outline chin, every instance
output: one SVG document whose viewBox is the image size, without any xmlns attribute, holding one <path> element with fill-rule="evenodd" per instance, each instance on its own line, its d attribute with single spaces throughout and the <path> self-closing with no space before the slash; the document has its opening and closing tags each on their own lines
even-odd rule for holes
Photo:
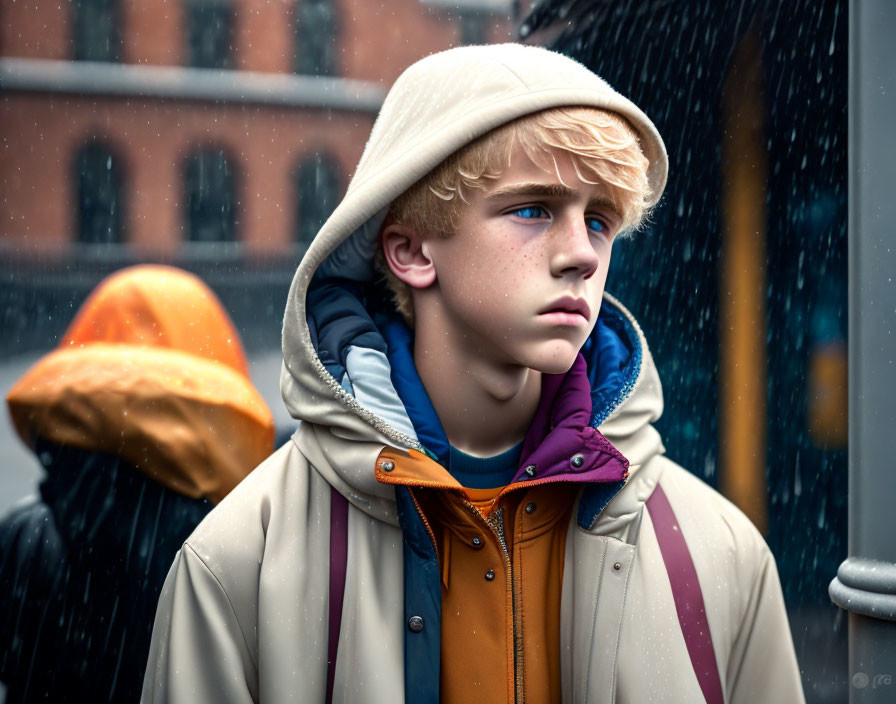
<svg viewBox="0 0 896 704">
<path fill-rule="evenodd" d="M 563 362 L 559 360 L 556 360 L 549 362 L 531 368 L 544 374 L 563 374 L 567 373 L 574 363 L 575 358 L 574 356 L 567 361 Z"/>
<path fill-rule="evenodd" d="M 525 355 L 520 361 L 529 368 L 544 374 L 564 374 L 569 371 L 578 356 L 580 347 L 564 342 L 562 343 L 555 343 L 537 350 L 532 350 L 530 354 Z"/>
</svg>

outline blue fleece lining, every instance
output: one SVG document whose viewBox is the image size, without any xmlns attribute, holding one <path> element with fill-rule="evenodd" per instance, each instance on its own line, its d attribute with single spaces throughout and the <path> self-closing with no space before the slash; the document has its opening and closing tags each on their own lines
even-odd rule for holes
<svg viewBox="0 0 896 704">
<path fill-rule="evenodd" d="M 376 316 L 386 343 L 386 354 L 390 363 L 392 382 L 407 411 L 421 444 L 429 451 L 442 466 L 448 467 L 449 461 L 450 446 L 440 421 L 416 369 L 412 348 L 413 344 L 412 333 L 399 316 Z"/>
<path fill-rule="evenodd" d="M 630 322 L 620 311 L 605 302 L 601 308 L 595 329 L 582 349 L 588 370 L 588 377 L 592 387 L 592 411 L 591 426 L 597 428 L 629 394 L 640 372 L 642 357 L 637 334 Z"/>
</svg>

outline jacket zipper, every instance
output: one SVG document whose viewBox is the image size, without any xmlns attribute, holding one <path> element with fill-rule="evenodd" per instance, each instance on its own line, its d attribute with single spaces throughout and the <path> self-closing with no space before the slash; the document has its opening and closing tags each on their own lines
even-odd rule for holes
<svg viewBox="0 0 896 704">
<path fill-rule="evenodd" d="M 504 509 L 503 507 L 499 507 L 487 518 L 488 522 L 498 537 L 504 556 L 509 564 L 509 553 L 507 548 L 504 527 L 503 515 Z"/>
<path fill-rule="evenodd" d="M 524 698 L 524 692 L 522 675 L 523 655 L 521 632 L 519 633 L 516 603 L 516 586 L 514 580 L 513 568 L 506 542 L 504 519 L 504 507 L 499 507 L 488 518 L 484 519 L 478 509 L 471 503 L 465 500 L 464 505 L 480 520 L 485 520 L 486 524 L 498 538 L 504 556 L 505 574 L 511 589 L 511 599 L 514 647 L 514 704 L 523 704 Z M 434 534 L 426 517 L 412 490 L 410 494 L 418 513 L 423 521 L 432 542 L 436 546 Z"/>
<path fill-rule="evenodd" d="M 516 588 L 512 564 L 506 542 L 504 516 L 504 507 L 499 507 L 488 517 L 487 521 L 497 536 L 505 558 L 505 571 L 511 590 L 511 600 L 513 623 L 514 655 L 514 680 L 515 704 L 523 704 L 522 667 L 522 641 L 518 626 L 516 599 Z"/>
</svg>

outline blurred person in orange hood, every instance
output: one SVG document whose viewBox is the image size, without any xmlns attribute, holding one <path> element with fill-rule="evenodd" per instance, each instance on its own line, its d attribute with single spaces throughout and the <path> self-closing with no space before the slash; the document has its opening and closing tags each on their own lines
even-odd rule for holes
<svg viewBox="0 0 896 704">
<path fill-rule="evenodd" d="M 14 506 L 0 523 L 0 678 L 8 687 L 6 702 L 44 700 L 136 701 L 139 697 L 158 595 L 175 553 L 203 516 L 274 449 L 273 415 L 249 379 L 247 363 L 237 331 L 212 291 L 195 276 L 169 266 L 136 266 L 111 275 L 94 290 L 56 348 L 40 360 L 12 387 L 6 399 L 15 429 L 47 471 L 38 496 Z"/>
</svg>

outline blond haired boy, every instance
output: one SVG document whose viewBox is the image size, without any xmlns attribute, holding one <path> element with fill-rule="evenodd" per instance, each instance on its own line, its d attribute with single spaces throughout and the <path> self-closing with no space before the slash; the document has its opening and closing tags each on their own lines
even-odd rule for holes
<svg viewBox="0 0 896 704">
<path fill-rule="evenodd" d="M 653 425 L 663 409 L 660 385 L 643 335 L 631 314 L 603 291 L 614 239 L 637 227 L 662 194 L 666 176 L 665 147 L 651 122 L 639 109 L 578 63 L 542 48 L 505 45 L 456 49 L 427 57 L 401 75 L 387 98 L 344 200 L 321 230 L 298 268 L 287 303 L 281 388 L 286 405 L 301 423 L 295 435 L 229 496 L 188 539 L 172 569 L 160 602 L 144 689 L 144 701 L 575 702 L 799 702 L 802 694 L 773 558 L 750 522 L 718 494 L 669 460 Z"/>
</svg>

